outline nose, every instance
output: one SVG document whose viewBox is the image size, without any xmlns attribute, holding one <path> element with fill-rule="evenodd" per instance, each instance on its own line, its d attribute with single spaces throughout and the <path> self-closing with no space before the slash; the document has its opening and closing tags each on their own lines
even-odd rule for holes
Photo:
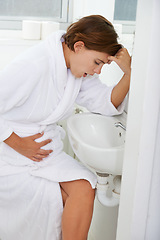
<svg viewBox="0 0 160 240">
<path fill-rule="evenodd" d="M 94 69 L 94 73 L 99 74 L 101 73 L 102 66 L 98 66 Z"/>
</svg>

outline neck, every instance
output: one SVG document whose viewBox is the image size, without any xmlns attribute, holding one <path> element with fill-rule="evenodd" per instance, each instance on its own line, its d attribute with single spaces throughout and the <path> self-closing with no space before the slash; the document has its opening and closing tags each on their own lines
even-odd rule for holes
<svg viewBox="0 0 160 240">
<path fill-rule="evenodd" d="M 70 50 L 66 44 L 65 43 L 64 41 L 62 44 L 64 57 L 65 59 L 66 64 L 67 68 L 70 68 L 69 58 L 70 54 Z"/>
</svg>

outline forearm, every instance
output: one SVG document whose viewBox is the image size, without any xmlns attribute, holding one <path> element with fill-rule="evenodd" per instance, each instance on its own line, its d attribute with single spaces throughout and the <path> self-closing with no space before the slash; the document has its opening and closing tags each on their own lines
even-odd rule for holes
<svg viewBox="0 0 160 240">
<path fill-rule="evenodd" d="M 111 61 L 114 61 L 120 68 L 123 72 L 124 74 L 122 78 L 119 82 L 113 89 L 111 95 L 111 101 L 113 105 L 117 108 L 123 101 L 125 97 L 129 90 L 130 85 L 131 67 L 131 58 L 127 50 L 128 49 L 123 48 L 118 51 L 118 53 L 114 56 L 110 56 L 107 58 Z"/>
<path fill-rule="evenodd" d="M 119 82 L 113 89 L 111 95 L 111 101 L 112 103 L 115 107 L 116 108 L 122 103 L 129 90 L 130 82 L 130 74 L 124 74 L 122 78 Z"/>
</svg>

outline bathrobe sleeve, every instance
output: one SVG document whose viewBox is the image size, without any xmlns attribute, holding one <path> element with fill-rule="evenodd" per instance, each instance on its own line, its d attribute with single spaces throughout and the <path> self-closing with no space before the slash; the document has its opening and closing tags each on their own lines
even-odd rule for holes
<svg viewBox="0 0 160 240">
<path fill-rule="evenodd" d="M 125 105 L 125 100 L 121 103 L 117 109 L 114 106 L 111 101 L 111 93 L 114 86 L 112 86 L 108 87 L 107 85 L 102 83 L 97 75 L 93 75 L 95 76 L 89 76 L 85 78 L 84 79 L 82 82 L 81 88 L 77 98 L 76 101 L 76 103 L 87 108 L 90 112 L 97 113 L 108 116 L 117 115 L 121 114 L 123 112 Z"/>
<path fill-rule="evenodd" d="M 4 118 L 3 114 L 15 107 L 18 107 L 24 103 L 27 99 L 35 86 L 38 79 L 37 75 L 37 70 L 36 66 L 32 63 L 28 61 L 24 60 L 20 61 L 16 62 L 14 62 L 7 67 L 2 71 L 0 73 L 0 142 L 1 142 L 8 138 L 11 134 L 13 132 L 12 128 L 8 125 Z"/>
</svg>

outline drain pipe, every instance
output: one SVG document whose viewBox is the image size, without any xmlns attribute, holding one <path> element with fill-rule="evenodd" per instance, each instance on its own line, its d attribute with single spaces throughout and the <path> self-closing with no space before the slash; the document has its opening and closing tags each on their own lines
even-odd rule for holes
<svg viewBox="0 0 160 240">
<path fill-rule="evenodd" d="M 97 177 L 98 181 L 97 186 L 97 197 L 100 203 L 105 206 L 110 207 L 114 207 L 118 205 L 119 205 L 120 194 L 121 180 L 121 176 L 119 175 L 115 176 L 113 180 L 114 186 L 115 184 L 115 188 L 116 189 L 112 190 L 112 195 L 111 197 L 107 196 L 107 192 L 109 187 L 109 183 L 108 180 L 109 174 L 105 174 L 97 173 Z"/>
</svg>

